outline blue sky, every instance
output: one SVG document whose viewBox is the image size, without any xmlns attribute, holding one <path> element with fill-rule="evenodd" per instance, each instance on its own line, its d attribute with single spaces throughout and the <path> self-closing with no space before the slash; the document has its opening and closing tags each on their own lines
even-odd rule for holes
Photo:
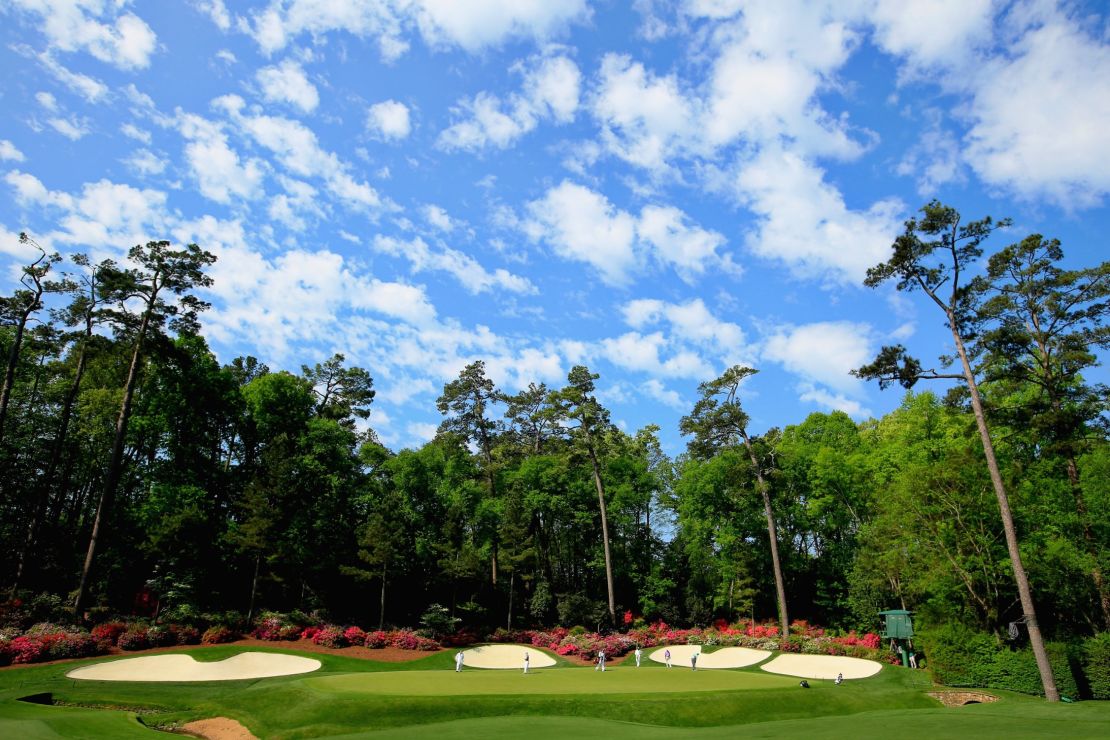
<svg viewBox="0 0 1110 740">
<path fill-rule="evenodd" d="M 901 397 L 847 376 L 884 344 L 902 342 L 928 360 L 949 350 L 938 315 L 918 298 L 861 286 L 866 267 L 883 260 L 903 221 L 933 196 L 959 208 L 967 218 L 1013 216 L 1015 226 L 989 243 L 999 248 L 1034 231 L 1062 239 L 1070 265 L 1090 265 L 1105 259 L 1110 183 L 1110 25 L 1102 3 L 858 0 L 820 2 L 717 0 L 605 2 L 538 0 L 226 1 L 0 0 L 0 193 L 0 263 L 8 293 L 24 257 L 16 235 L 25 229 L 47 248 L 119 259 L 132 244 L 160 238 L 196 243 L 218 255 L 203 332 L 222 362 L 246 353 L 291 371 L 339 352 L 371 372 L 379 392 L 370 424 L 392 448 L 419 444 L 435 433 L 437 395 L 467 362 L 482 358 L 499 386 L 512 392 L 534 380 L 559 388 L 575 363 L 600 373 L 599 395 L 626 430 L 657 422 L 669 453 L 683 449 L 676 423 L 696 399 L 696 385 L 737 362 L 761 369 L 744 388 L 753 432 L 802 421 L 809 412 L 842 408 L 858 420 L 887 412 Z"/>
</svg>

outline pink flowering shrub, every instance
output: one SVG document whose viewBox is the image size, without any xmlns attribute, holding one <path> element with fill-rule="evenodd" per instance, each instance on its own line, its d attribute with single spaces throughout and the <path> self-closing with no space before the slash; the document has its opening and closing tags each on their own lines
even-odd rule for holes
<svg viewBox="0 0 1110 740">
<path fill-rule="evenodd" d="M 269 616 L 259 620 L 251 635 L 257 639 L 272 641 L 283 639 L 282 634 L 282 620 L 277 616 Z"/>
<path fill-rule="evenodd" d="M 365 644 L 367 633 L 358 626 L 350 626 L 344 631 L 343 636 L 347 644 L 352 645 L 360 645 Z"/>
<path fill-rule="evenodd" d="M 314 644 L 330 648 L 340 648 L 348 646 L 342 631 L 339 627 L 332 625 L 328 625 L 318 630 L 311 638 Z"/>
<path fill-rule="evenodd" d="M 381 630 L 376 630 L 365 634 L 364 643 L 365 647 L 373 649 L 381 649 L 387 647 L 390 643 L 390 637 L 388 633 Z"/>
<path fill-rule="evenodd" d="M 238 634 L 229 627 L 222 625 L 211 626 L 201 637 L 201 642 L 206 645 L 219 644 L 231 642 L 238 639 Z"/>
<path fill-rule="evenodd" d="M 438 642 L 421 636 L 409 630 L 397 630 L 391 633 L 391 646 L 405 650 L 410 650 L 431 651 L 439 649 L 440 646 Z"/>
<path fill-rule="evenodd" d="M 300 633 L 300 639 L 305 639 L 312 640 L 318 632 L 320 632 L 322 628 L 318 626 L 310 626 L 303 629 Z"/>
<path fill-rule="evenodd" d="M 36 662 L 43 659 L 46 652 L 43 643 L 38 637 L 25 635 L 14 638 L 10 643 L 9 646 L 11 657 L 11 663 L 16 664 L 24 664 Z"/>
<path fill-rule="evenodd" d="M 67 659 L 88 657 L 100 654 L 104 651 L 101 646 L 90 634 L 67 632 L 59 635 L 50 643 L 48 653 L 49 659 Z"/>
<path fill-rule="evenodd" d="M 117 644 L 120 649 L 129 651 L 142 650 L 147 649 L 150 645 L 147 634 L 147 628 L 143 625 L 136 624 L 128 626 L 130 627 L 117 638 Z"/>
</svg>

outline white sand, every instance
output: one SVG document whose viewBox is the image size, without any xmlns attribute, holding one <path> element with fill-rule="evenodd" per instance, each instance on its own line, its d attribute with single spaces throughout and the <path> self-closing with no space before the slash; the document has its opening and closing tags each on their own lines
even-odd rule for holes
<svg viewBox="0 0 1110 740">
<path fill-rule="evenodd" d="M 870 660 L 839 656 L 794 654 L 782 654 L 761 667 L 762 670 L 777 674 L 816 679 L 835 679 L 838 674 L 843 674 L 844 679 L 857 679 L 870 677 L 878 673 L 882 667 L 880 663 Z"/>
<path fill-rule="evenodd" d="M 321 667 L 320 660 L 274 653 L 247 652 L 216 662 L 198 662 L 192 656 L 181 654 L 167 654 L 147 656 L 100 663 L 75 669 L 66 674 L 69 678 L 91 680 L 118 681 L 171 682 L 238 680 L 299 674 L 314 671 Z"/>
<path fill-rule="evenodd" d="M 756 664 L 764 660 L 771 655 L 770 651 L 739 647 L 727 647 L 711 652 L 702 653 L 702 645 L 675 645 L 660 648 L 652 652 L 648 657 L 655 662 L 666 663 L 664 653 L 669 648 L 671 652 L 673 666 L 690 667 L 692 654 L 698 654 L 697 667 L 709 669 L 741 668 Z"/>
<path fill-rule="evenodd" d="M 532 646 L 508 644 L 477 646 L 464 651 L 464 667 L 495 669 L 512 669 L 523 670 L 524 654 L 528 653 L 530 660 L 530 668 L 550 667 L 556 665 L 556 661 L 550 656 L 539 649 Z"/>
</svg>

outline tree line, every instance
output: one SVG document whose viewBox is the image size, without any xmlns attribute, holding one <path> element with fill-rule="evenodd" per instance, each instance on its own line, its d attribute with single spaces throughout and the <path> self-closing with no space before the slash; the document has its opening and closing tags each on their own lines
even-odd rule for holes
<svg viewBox="0 0 1110 740">
<path fill-rule="evenodd" d="M 1065 269 L 1060 242 L 1036 234 L 984 257 L 984 242 L 1009 221 L 962 221 L 956 210 L 933 201 L 896 238 L 888 261 L 869 270 L 866 284 L 919 293 L 952 335 L 952 355 L 925 363 L 902 346 L 886 347 L 856 375 L 907 389 L 899 409 L 858 424 L 842 412 L 819 413 L 782 428 L 751 430 L 741 396 L 760 381 L 753 368 L 733 367 L 701 384 L 698 400 L 680 422 L 689 447 L 674 460 L 662 452 L 655 425 L 630 433 L 615 426 L 596 393 L 597 374 L 577 365 L 559 389 L 536 383 L 514 394 L 496 388 L 479 359 L 446 384 L 436 403 L 443 420 L 434 439 L 416 449 L 388 450 L 372 432 L 373 377 L 340 355 L 297 371 L 273 370 L 249 356 L 220 365 L 198 329 L 211 253 L 156 241 L 132 248 L 125 265 L 46 253 L 27 237 L 20 287 L 0 300 L 0 346 L 7 361 L 0 398 L 0 545 L 8 554 L 0 568 L 10 598 L 43 592 L 65 595 L 79 616 L 150 608 L 182 620 L 225 610 L 315 609 L 362 624 L 412 624 L 433 603 L 474 628 L 552 624 L 616 625 L 624 616 L 699 625 L 718 619 L 804 619 L 840 628 L 875 627 L 875 612 L 892 606 L 912 609 L 927 623 L 963 622 L 1002 636 L 1021 623 L 1035 648 L 1048 636 L 1089 634 L 1110 628 L 1110 448 L 1107 444 L 1107 389 L 1084 378 L 1109 344 L 1110 265 Z M 929 378 L 948 382 L 944 397 L 916 386 Z"/>
</svg>

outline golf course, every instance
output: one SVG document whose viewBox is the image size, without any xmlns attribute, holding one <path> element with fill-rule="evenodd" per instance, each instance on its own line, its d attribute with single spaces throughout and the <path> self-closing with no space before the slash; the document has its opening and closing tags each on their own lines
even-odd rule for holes
<svg viewBox="0 0 1110 740">
<path fill-rule="evenodd" d="M 319 659 L 320 669 L 294 675 L 244 680 L 170 682 L 83 680 L 66 676 L 85 666 L 121 660 L 113 657 L 0 670 L 0 738 L 140 738 L 202 719 L 219 717 L 237 720 L 258 738 L 561 737 L 653 738 L 672 737 L 884 737 L 894 732 L 903 737 L 1101 738 L 1110 735 L 1110 704 L 1105 702 L 1049 703 L 1035 697 L 991 690 L 997 701 L 948 708 L 928 694 L 934 690 L 925 672 L 887 665 L 874 676 L 836 684 L 833 680 L 810 680 L 807 690 L 793 677 L 771 674 L 755 666 L 739 669 L 695 670 L 645 660 L 638 669 L 630 657 L 602 672 L 555 657 L 556 665 L 547 668 L 491 670 L 466 667 L 456 673 L 453 651 L 444 651 L 403 662 L 381 662 L 334 655 L 250 647 L 250 654 Z M 172 655 L 189 655 L 201 663 L 218 663 L 249 651 L 239 645 L 175 650 Z"/>
</svg>

